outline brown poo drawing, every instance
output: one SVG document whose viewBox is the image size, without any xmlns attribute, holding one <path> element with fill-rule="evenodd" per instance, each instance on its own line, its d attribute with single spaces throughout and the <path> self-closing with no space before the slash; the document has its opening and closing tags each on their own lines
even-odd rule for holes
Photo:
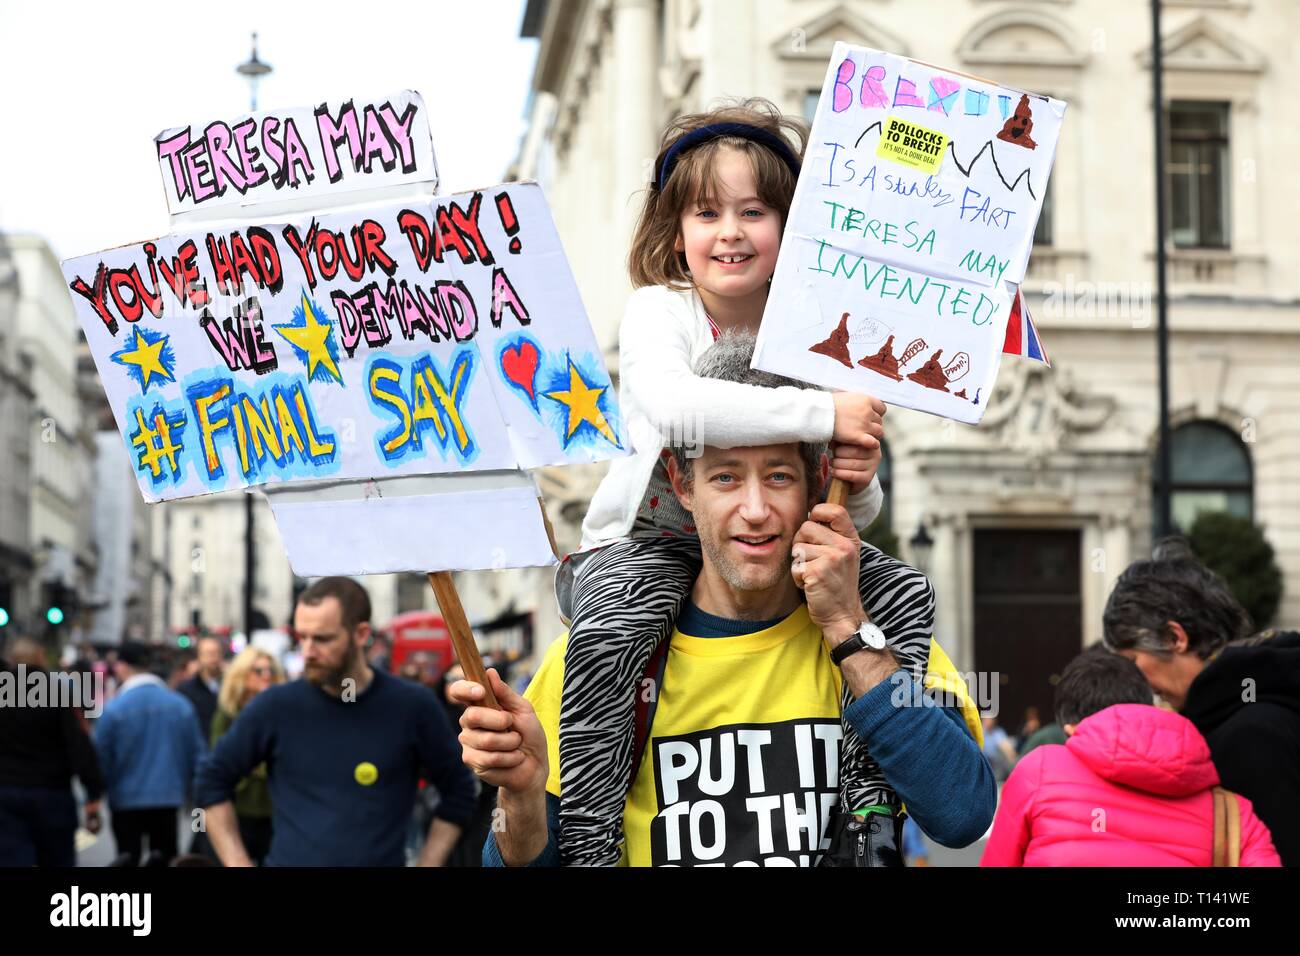
<svg viewBox="0 0 1300 956">
<path fill-rule="evenodd" d="M 825 341 L 815 344 L 809 348 L 809 351 L 827 356 L 838 361 L 850 369 L 853 367 L 848 346 L 849 342 L 849 333 L 847 329 L 847 321 L 850 314 L 846 312 L 842 316 L 838 326 Z"/>
<path fill-rule="evenodd" d="M 1027 94 L 1022 94 L 1013 114 L 1007 119 L 997 137 L 1001 140 L 1030 149 L 1036 149 L 1036 143 L 1031 136 L 1033 125 L 1032 115 Z"/>
<path fill-rule="evenodd" d="M 949 392 L 947 385 L 948 381 L 939 360 L 943 350 L 939 349 L 934 352 L 921 368 L 906 377 L 928 388 Z"/>
<path fill-rule="evenodd" d="M 883 346 L 876 354 L 863 358 L 858 364 L 896 381 L 900 381 L 902 377 L 899 373 L 899 363 L 893 352 L 894 335 L 891 334 Z"/>
</svg>

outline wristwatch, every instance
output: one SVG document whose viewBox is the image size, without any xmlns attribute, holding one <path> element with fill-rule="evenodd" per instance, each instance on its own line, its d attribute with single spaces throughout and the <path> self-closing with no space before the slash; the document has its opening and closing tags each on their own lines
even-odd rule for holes
<svg viewBox="0 0 1300 956">
<path fill-rule="evenodd" d="M 849 656 L 863 649 L 882 650 L 886 647 L 886 637 L 883 631 L 873 623 L 869 621 L 862 624 L 854 635 L 840 644 L 831 651 L 831 661 L 838 666 Z"/>
</svg>

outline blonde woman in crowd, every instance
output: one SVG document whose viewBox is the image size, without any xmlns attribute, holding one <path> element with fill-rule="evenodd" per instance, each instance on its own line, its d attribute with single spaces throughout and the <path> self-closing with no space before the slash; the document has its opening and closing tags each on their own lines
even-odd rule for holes
<svg viewBox="0 0 1300 956">
<path fill-rule="evenodd" d="M 255 647 L 248 647 L 237 655 L 226 669 L 218 695 L 217 707 L 210 729 L 210 743 L 213 747 L 232 725 L 242 710 L 256 695 L 274 684 L 284 683 L 285 675 L 279 663 L 268 651 Z M 270 849 L 272 808 L 265 767 L 263 763 L 238 784 L 234 801 L 240 834 L 251 858 L 259 866 Z"/>
</svg>

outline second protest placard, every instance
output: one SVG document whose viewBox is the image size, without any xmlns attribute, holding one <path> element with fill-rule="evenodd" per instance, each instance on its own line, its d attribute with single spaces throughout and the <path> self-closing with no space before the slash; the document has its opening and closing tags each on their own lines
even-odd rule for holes
<svg viewBox="0 0 1300 956">
<path fill-rule="evenodd" d="M 1061 101 L 1017 91 L 878 51 L 839 43 L 832 55 L 759 334 L 754 366 L 829 387 L 873 394 L 889 402 L 973 424 L 980 420 L 997 374 L 1011 304 L 1026 267 L 1065 108 Z"/>
</svg>

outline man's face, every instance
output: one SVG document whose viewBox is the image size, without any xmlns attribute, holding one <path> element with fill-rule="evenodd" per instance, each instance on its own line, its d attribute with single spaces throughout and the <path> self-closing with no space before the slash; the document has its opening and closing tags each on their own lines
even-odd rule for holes
<svg viewBox="0 0 1300 956">
<path fill-rule="evenodd" d="M 303 677 L 316 686 L 336 687 L 360 660 L 364 643 L 369 632 L 369 624 L 362 622 L 354 632 L 347 631 L 343 624 L 342 608 L 337 598 L 330 596 L 313 605 L 298 603 L 294 615 L 294 628 L 300 640 L 299 648 L 303 658 Z"/>
<path fill-rule="evenodd" d="M 766 591 L 790 578 L 790 560 L 794 536 L 807 517 L 811 491 L 797 444 L 787 444 L 728 449 L 706 447 L 693 464 L 694 479 L 688 490 L 679 474 L 674 473 L 674 488 L 685 507 L 692 512 L 705 559 L 728 585 L 739 591 Z"/>
<path fill-rule="evenodd" d="M 212 679 L 220 676 L 222 665 L 221 645 L 216 639 L 208 639 L 200 640 L 197 651 L 197 657 L 200 673 L 205 677 Z"/>
</svg>

